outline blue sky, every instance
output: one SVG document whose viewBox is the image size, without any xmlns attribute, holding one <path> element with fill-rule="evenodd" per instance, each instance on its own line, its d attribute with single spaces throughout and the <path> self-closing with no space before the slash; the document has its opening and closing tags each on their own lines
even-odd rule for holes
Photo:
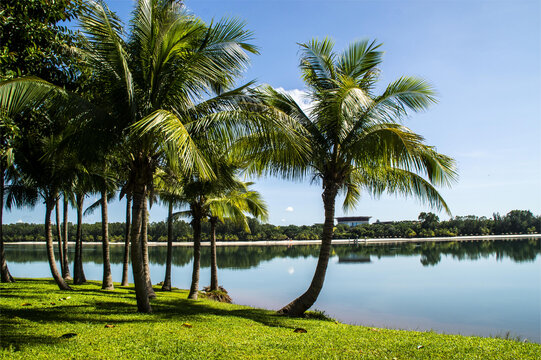
<svg viewBox="0 0 541 360">
<path fill-rule="evenodd" d="M 541 207 L 541 8 L 540 1 L 515 0 L 511 1 L 354 1 L 256 1 L 223 1 L 188 0 L 185 5 L 196 15 L 207 21 L 225 16 L 233 16 L 244 20 L 248 29 L 254 32 L 254 42 L 260 49 L 261 55 L 252 57 L 252 66 L 247 70 L 244 81 L 253 79 L 297 94 L 305 89 L 298 68 L 298 43 L 328 36 L 336 41 L 335 49 L 340 50 L 356 39 L 369 38 L 382 42 L 385 53 L 381 77 L 382 86 L 403 75 L 421 76 L 431 82 L 438 91 L 440 101 L 425 113 L 412 115 L 404 124 L 426 138 L 428 144 L 436 146 L 438 151 L 456 158 L 461 180 L 451 188 L 441 190 L 454 215 L 468 215 L 491 216 L 493 212 L 506 213 L 513 209 L 527 209 L 539 215 Z M 271 224 L 310 224 L 323 221 L 320 187 L 308 183 L 293 183 L 272 178 L 256 179 L 256 187 L 268 203 Z M 382 221 L 417 218 L 419 212 L 432 210 L 413 199 L 390 195 L 375 199 L 366 194 L 351 215 L 367 215 Z M 44 206 L 4 213 L 4 222 L 43 222 Z M 130 17 L 133 0 L 109 0 L 109 4 L 126 22 Z M 124 205 L 113 201 L 110 210 L 110 221 L 123 221 Z M 151 221 L 162 221 L 167 214 L 163 208 L 156 206 L 151 211 Z M 97 213 L 84 219 L 87 223 L 100 221 Z M 341 206 L 337 206 L 337 216 L 344 215 Z M 441 219 L 447 218 L 447 214 L 439 213 Z M 75 220 L 73 210 L 70 219 Z"/>
</svg>

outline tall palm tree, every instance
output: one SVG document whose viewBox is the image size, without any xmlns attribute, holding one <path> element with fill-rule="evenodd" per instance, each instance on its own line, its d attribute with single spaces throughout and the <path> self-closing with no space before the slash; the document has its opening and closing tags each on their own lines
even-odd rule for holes
<svg viewBox="0 0 541 360">
<path fill-rule="evenodd" d="M 125 227 L 126 225 L 125 236 L 124 252 L 123 261 L 123 268 L 122 273 L 121 286 L 128 286 L 129 266 L 129 243 L 131 227 L 130 223 L 131 221 L 131 204 L 132 206 L 131 194 L 127 193 L 126 196 L 126 214 Z"/>
<path fill-rule="evenodd" d="M 151 312 L 148 290 L 144 273 L 142 241 L 143 215 L 146 211 L 146 200 L 150 192 L 154 173 L 165 151 L 176 152 L 181 159 L 180 164 L 186 171 L 195 171 L 207 178 L 214 176 L 212 170 L 201 156 L 189 133 L 183 125 L 182 119 L 195 100 L 204 97 L 211 89 L 230 84 L 243 69 L 249 60 L 247 52 L 255 52 L 255 48 L 247 42 L 252 37 L 237 20 L 222 20 L 208 26 L 198 19 L 186 13 L 181 4 L 175 1 L 151 0 L 139 0 L 136 5 L 131 23 L 131 34 L 124 36 L 121 21 L 100 1 L 89 1 L 86 13 L 81 16 L 81 21 L 88 45 L 84 52 L 87 63 L 92 70 L 94 84 L 100 84 L 102 94 L 95 99 L 99 106 L 108 110 L 110 122 L 117 135 L 109 138 L 113 142 L 123 141 L 123 146 L 131 151 L 127 191 L 132 195 L 131 254 L 138 310 L 142 312 Z M 162 134 L 124 131 L 139 121 L 147 121 L 153 124 L 175 123 L 180 127 L 167 146 L 163 146 L 166 139 Z"/>
<path fill-rule="evenodd" d="M 65 191 L 63 193 L 63 229 L 63 256 L 62 261 L 64 269 L 63 278 L 66 280 L 72 280 L 72 279 L 69 267 L 68 248 L 68 211 L 70 199 L 69 198 L 70 194 Z"/>
<path fill-rule="evenodd" d="M 59 90 L 49 83 L 37 78 L 28 77 L 24 78 L 4 81 L 0 82 L 0 128 L 2 135 L 0 138 L 0 266 L 1 282 L 13 282 L 14 280 L 9 271 L 5 255 L 3 237 L 3 213 L 4 203 L 5 181 L 9 170 L 13 179 L 18 179 L 18 173 L 14 167 L 14 161 L 16 152 L 15 147 L 17 140 L 20 135 L 20 130 L 16 123 L 13 121 L 14 117 L 18 116 L 39 105 L 53 92 Z M 31 204 L 35 198 L 34 194 L 26 195 L 33 190 L 25 186 L 19 186 L 18 189 L 25 189 L 19 194 L 23 196 L 14 196 L 6 205 L 11 206 L 15 201 L 20 205 Z"/>
<path fill-rule="evenodd" d="M 13 143 L 18 133 L 18 129 L 16 125 L 8 116 L 3 116 L 0 112 L 0 129 L 2 133 L 0 140 L 0 219 L 0 267 L 1 283 L 14 282 L 14 279 L 9 271 L 5 255 L 3 236 L 3 212 L 4 204 L 5 182 L 5 178 L 7 174 L 7 170 L 13 166 Z"/>
<path fill-rule="evenodd" d="M 181 205 L 184 199 L 183 196 L 183 185 L 179 177 L 172 171 L 171 167 L 165 167 L 165 169 L 160 169 L 156 174 L 154 187 L 158 194 L 161 201 L 168 206 L 167 227 L 167 244 L 166 267 L 165 275 L 162 287 L 162 291 L 171 291 L 172 244 L 173 240 L 173 210 L 176 205 Z"/>
<path fill-rule="evenodd" d="M 437 152 L 434 147 L 426 145 L 422 137 L 398 122 L 410 111 L 422 111 L 435 101 L 434 91 L 426 81 L 412 77 L 402 77 L 388 85 L 381 95 L 375 94 L 382 54 L 379 50 L 380 44 L 367 41 L 355 41 L 342 53 L 335 53 L 331 39 L 313 40 L 301 45 L 301 57 L 300 66 L 303 78 L 309 90 L 308 96 L 312 103 L 311 107 L 305 111 L 288 95 L 268 87 L 259 88 L 260 105 L 279 118 L 298 124 L 302 128 L 300 132 L 309 146 L 309 156 L 296 164 L 285 162 L 287 155 L 259 153 L 259 161 L 251 163 L 253 171 L 263 171 L 264 167 L 270 167 L 269 172 L 295 178 L 310 176 L 321 183 L 323 191 L 322 196 L 325 217 L 319 258 L 311 284 L 303 294 L 281 309 L 280 313 L 292 316 L 299 316 L 312 306 L 322 289 L 330 253 L 334 221 L 336 196 L 341 192 L 345 193 L 344 208 L 349 210 L 357 203 L 363 189 L 376 196 L 384 192 L 411 195 L 439 209 L 449 210 L 447 205 L 434 186 L 447 186 L 457 177 L 454 160 Z M 257 146 L 258 139 L 254 138 L 245 145 Z"/>
<path fill-rule="evenodd" d="M 56 199 L 55 206 L 56 228 L 56 232 L 58 244 L 58 250 L 60 263 L 61 273 L 63 278 L 66 279 L 66 275 L 64 274 L 66 273 L 64 259 L 64 254 L 61 225 L 60 216 L 60 200 L 61 196 L 59 193 L 59 195 Z"/>
<path fill-rule="evenodd" d="M 16 165 L 21 174 L 22 181 L 26 184 L 27 187 L 35 188 L 44 201 L 46 207 L 45 222 L 45 232 L 47 256 L 52 275 L 57 284 L 61 290 L 72 290 L 65 281 L 58 270 L 56 263 L 54 254 L 51 215 L 61 191 L 66 182 L 70 182 L 75 170 L 73 167 L 74 162 L 66 153 L 56 152 L 52 155 L 52 149 L 56 149 L 61 135 L 51 134 L 47 137 L 41 137 L 36 133 L 31 134 L 26 134 L 26 139 L 15 156 Z"/>
<path fill-rule="evenodd" d="M 170 218 L 184 216 L 192 219 L 190 223 L 193 230 L 193 267 L 191 284 L 188 299 L 198 299 L 201 250 L 202 221 L 211 215 L 208 200 L 239 186 L 236 177 L 237 167 L 226 157 L 227 151 L 223 144 L 212 143 L 207 140 L 209 139 L 197 138 L 200 148 L 204 150 L 207 160 L 212 167 L 216 176 L 213 180 L 208 180 L 196 174 L 189 176 L 183 176 L 178 182 L 182 184 L 181 193 L 178 197 L 178 201 L 188 205 L 189 210 L 176 212 L 170 216 Z"/>
<path fill-rule="evenodd" d="M 114 290 L 110 262 L 109 230 L 108 213 L 108 201 L 114 197 L 114 184 L 111 183 L 110 174 L 102 171 L 97 177 L 95 185 L 93 184 L 98 193 L 100 194 L 100 198 L 91 205 L 85 210 L 84 215 L 89 215 L 99 207 L 101 211 L 102 243 L 103 272 L 102 281 L 102 290 Z"/>
<path fill-rule="evenodd" d="M 83 254 L 82 231 L 82 225 L 83 215 L 84 199 L 85 195 L 84 191 L 76 190 L 76 202 L 77 218 L 76 239 L 75 250 L 74 265 L 74 269 L 73 284 L 78 285 L 83 284 L 86 280 L 83 267 L 83 259 L 82 252 Z"/>
<path fill-rule="evenodd" d="M 249 190 L 250 183 L 246 183 L 238 181 L 235 187 L 228 189 L 221 194 L 217 194 L 213 197 L 208 199 L 205 206 L 208 210 L 208 216 L 211 227 L 210 231 L 211 247 L 211 274 L 209 291 L 213 291 L 218 290 L 217 259 L 216 252 L 216 225 L 218 221 L 224 222 L 227 219 L 243 224 L 245 231 L 249 232 L 250 230 L 245 214 L 249 214 L 264 221 L 268 218 L 268 212 L 265 203 L 258 192 Z"/>
</svg>

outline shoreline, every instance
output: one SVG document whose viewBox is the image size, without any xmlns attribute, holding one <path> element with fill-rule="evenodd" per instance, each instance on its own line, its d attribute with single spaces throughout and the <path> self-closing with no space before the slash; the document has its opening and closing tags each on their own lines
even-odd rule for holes
<svg viewBox="0 0 541 360">
<path fill-rule="evenodd" d="M 332 245 L 340 245 L 387 244 L 406 243 L 429 242 L 477 241 L 490 241 L 517 240 L 531 238 L 541 238 L 541 234 L 516 234 L 512 235 L 474 235 L 450 237 L 409 238 L 377 238 L 355 239 L 332 239 Z M 266 241 L 217 241 L 216 245 L 220 247 L 227 246 L 284 246 L 307 245 L 320 245 L 322 240 L 268 240 Z M 20 241 L 18 242 L 5 242 L 4 245 L 36 245 L 45 244 L 45 241 L 38 242 L 34 241 L 26 242 Z M 193 242 L 173 242 L 173 246 L 189 247 L 193 246 Z M 166 246 L 168 242 L 148 242 L 148 246 Z M 101 245 L 101 242 L 85 242 L 82 244 L 91 245 Z M 110 242 L 110 246 L 124 245 L 124 242 Z M 200 246 L 211 246 L 209 241 L 202 241 Z M 76 242 L 70 241 L 67 243 L 74 246 Z"/>
</svg>

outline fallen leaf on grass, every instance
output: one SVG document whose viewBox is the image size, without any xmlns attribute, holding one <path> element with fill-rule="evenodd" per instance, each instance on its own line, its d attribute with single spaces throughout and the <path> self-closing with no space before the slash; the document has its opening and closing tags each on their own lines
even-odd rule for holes
<svg viewBox="0 0 541 360">
<path fill-rule="evenodd" d="M 32 304 L 30 303 L 25 303 L 21 304 L 21 306 L 32 306 Z"/>
<path fill-rule="evenodd" d="M 425 347 L 423 345 L 419 345 L 418 347 L 417 345 L 417 349 L 421 349 Z"/>
<path fill-rule="evenodd" d="M 370 331 L 380 332 L 380 330 L 375 328 L 371 328 Z"/>
<path fill-rule="evenodd" d="M 187 323 L 183 323 L 182 325 L 183 327 L 192 328 L 193 326 L 191 324 Z"/>
<path fill-rule="evenodd" d="M 75 333 L 67 333 L 62 335 L 61 334 L 60 338 L 65 339 L 73 338 L 74 337 L 78 335 Z"/>
<path fill-rule="evenodd" d="M 307 333 L 307 330 L 302 328 L 297 328 L 293 331 L 296 333 Z"/>
<path fill-rule="evenodd" d="M 112 328 L 116 326 L 112 324 L 111 324 L 107 324 L 106 323 L 105 328 Z"/>
</svg>

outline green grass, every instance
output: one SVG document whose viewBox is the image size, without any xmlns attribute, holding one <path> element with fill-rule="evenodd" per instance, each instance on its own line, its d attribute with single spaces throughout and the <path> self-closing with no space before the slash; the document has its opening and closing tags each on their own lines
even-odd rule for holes
<svg viewBox="0 0 541 360">
<path fill-rule="evenodd" d="M 541 352 L 541 345 L 500 339 L 437 334 L 433 332 L 400 331 L 347 325 L 327 320 L 313 319 L 293 319 L 279 316 L 270 311 L 204 300 L 192 301 L 186 299 L 187 291 L 176 290 L 170 293 L 157 291 L 157 298 L 151 302 L 155 313 L 148 315 L 136 313 L 133 288 L 118 288 L 114 291 L 102 291 L 96 282 L 74 287 L 75 291 L 67 292 L 59 291 L 52 280 L 18 280 L 15 284 L 0 284 L 0 347 L 0 358 L 17 359 L 97 359 L 149 359 L 160 358 L 205 359 L 209 358 L 232 359 L 242 358 L 325 359 L 395 359 L 538 359 Z M 70 339 L 60 338 L 67 333 L 78 334 Z M 295 333 L 296 328 L 306 329 L 307 333 Z M 107 324 L 115 326 L 106 329 Z"/>
</svg>

